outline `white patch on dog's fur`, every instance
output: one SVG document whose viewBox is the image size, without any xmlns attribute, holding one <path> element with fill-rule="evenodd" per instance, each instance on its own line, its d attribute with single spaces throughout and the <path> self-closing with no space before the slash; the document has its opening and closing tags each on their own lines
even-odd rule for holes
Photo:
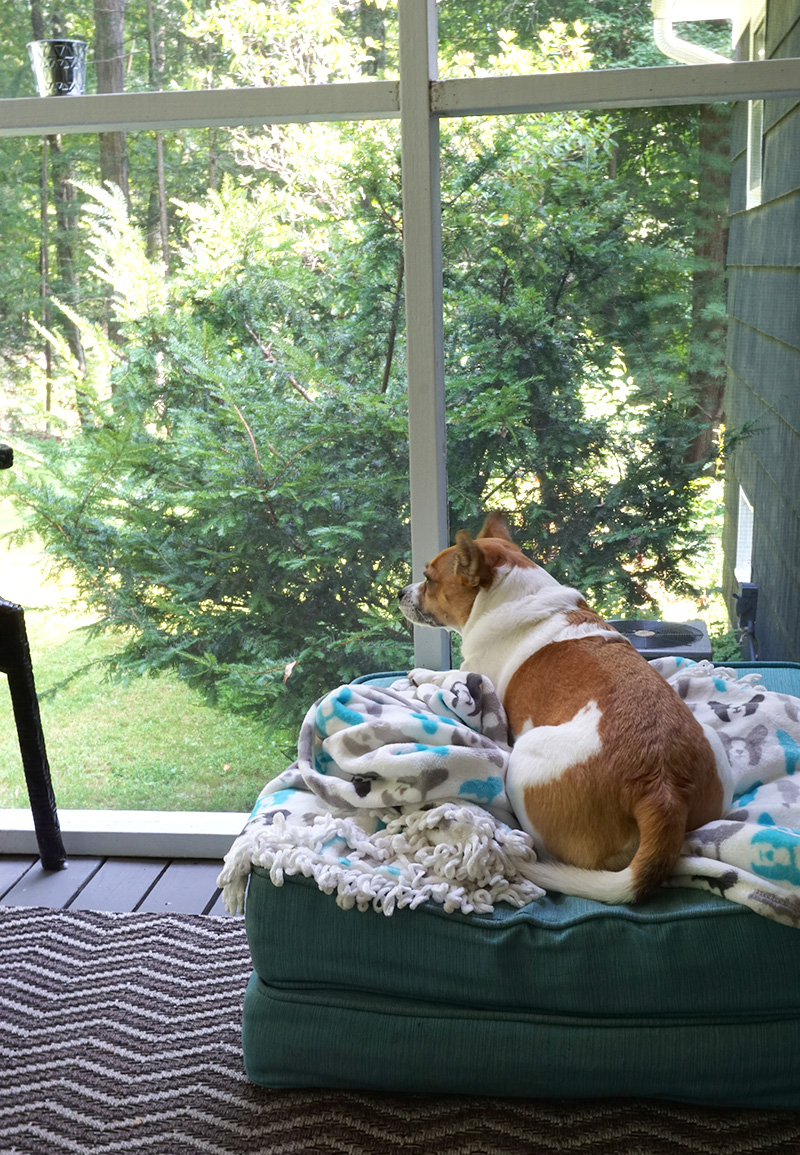
<svg viewBox="0 0 800 1155">
<path fill-rule="evenodd" d="M 563 615 L 585 601 L 579 591 L 561 585 L 540 567 L 516 567 L 502 566 L 497 569 L 492 586 L 478 594 L 462 633 L 462 669 L 484 673 L 489 677 L 502 701 L 511 678 L 527 658 L 550 643 L 594 635 L 601 635 L 624 641 L 623 636 L 604 623 L 571 626 Z"/>
<path fill-rule="evenodd" d="M 570 720 L 559 725 L 534 727 L 527 723 L 521 734 L 516 737 L 511 754 L 507 774 L 506 789 L 514 811 L 523 828 L 536 840 L 536 830 L 530 827 L 525 798 L 526 787 L 541 785 L 557 780 L 565 771 L 599 753 L 603 747 L 598 727 L 603 713 L 593 699 L 579 710 Z"/>
<path fill-rule="evenodd" d="M 568 895 L 588 898 L 611 904 L 630 903 L 636 901 L 636 889 L 631 866 L 619 871 L 589 870 L 557 862 L 536 862 L 531 869 L 531 876 L 535 882 L 546 890 L 552 890 Z"/>
</svg>

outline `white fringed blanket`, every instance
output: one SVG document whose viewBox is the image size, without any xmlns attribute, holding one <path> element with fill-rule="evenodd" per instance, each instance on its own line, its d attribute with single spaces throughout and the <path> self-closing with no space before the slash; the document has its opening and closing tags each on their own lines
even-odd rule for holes
<svg viewBox="0 0 800 1155">
<path fill-rule="evenodd" d="M 244 830 L 229 851 L 219 880 L 228 910 L 241 911 L 251 866 L 266 868 L 279 886 L 287 873 L 311 877 L 343 907 L 374 908 L 390 915 L 396 907 L 415 906 L 432 899 L 451 910 L 489 912 L 501 901 L 520 907 L 544 894 L 529 876 L 535 856 L 528 836 L 516 827 L 504 790 L 509 750 L 505 715 L 490 683 L 480 675 L 416 670 L 385 689 L 369 683 L 341 686 L 312 706 L 301 728 L 297 761 L 265 787 Z M 735 672 L 673 658 L 652 662 L 702 722 L 717 728 L 735 771 L 737 796 L 729 813 L 688 836 L 670 884 L 709 889 L 781 922 L 800 926 L 800 774 L 800 699 L 760 689 L 757 674 L 737 679 Z"/>
</svg>

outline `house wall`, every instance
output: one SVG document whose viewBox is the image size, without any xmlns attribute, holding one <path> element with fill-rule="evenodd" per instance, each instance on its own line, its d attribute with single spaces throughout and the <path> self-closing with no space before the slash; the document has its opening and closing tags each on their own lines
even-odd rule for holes
<svg viewBox="0 0 800 1155">
<path fill-rule="evenodd" d="M 736 564 L 740 486 L 753 506 L 752 581 L 758 585 L 757 633 L 760 659 L 800 661 L 800 100 L 771 100 L 764 108 L 764 153 L 761 204 L 746 209 L 747 154 L 747 101 L 734 108 L 730 233 L 728 254 L 729 278 L 726 421 L 730 433 L 748 426 L 749 434 L 736 446 L 727 472 L 723 583 L 729 608 L 740 585 L 733 571 Z M 768 0 L 765 50 L 768 58 L 800 57 L 800 0 Z M 744 45 L 739 46 L 739 58 L 748 56 Z"/>
</svg>

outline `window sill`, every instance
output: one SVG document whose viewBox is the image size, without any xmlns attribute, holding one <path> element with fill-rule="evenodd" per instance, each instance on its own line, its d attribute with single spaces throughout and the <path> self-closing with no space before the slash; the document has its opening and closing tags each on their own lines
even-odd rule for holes
<svg viewBox="0 0 800 1155">
<path fill-rule="evenodd" d="M 223 858 L 250 816 L 244 813 L 138 811 L 128 810 L 59 810 L 59 820 L 67 856 L 202 858 Z M 38 854 L 31 811 L 23 809 L 0 809 L 0 855 Z"/>
</svg>

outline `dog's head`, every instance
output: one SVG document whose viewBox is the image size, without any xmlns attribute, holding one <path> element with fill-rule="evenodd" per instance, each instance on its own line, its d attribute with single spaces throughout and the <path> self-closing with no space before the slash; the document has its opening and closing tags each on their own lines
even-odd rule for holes
<svg viewBox="0 0 800 1155">
<path fill-rule="evenodd" d="M 412 623 L 460 631 L 469 617 L 478 594 L 492 585 L 500 567 L 538 568 L 511 539 L 505 520 L 500 513 L 490 513 L 476 540 L 463 530 L 456 533 L 456 544 L 438 554 L 426 567 L 423 581 L 406 587 L 399 592 L 400 610 Z"/>
</svg>

